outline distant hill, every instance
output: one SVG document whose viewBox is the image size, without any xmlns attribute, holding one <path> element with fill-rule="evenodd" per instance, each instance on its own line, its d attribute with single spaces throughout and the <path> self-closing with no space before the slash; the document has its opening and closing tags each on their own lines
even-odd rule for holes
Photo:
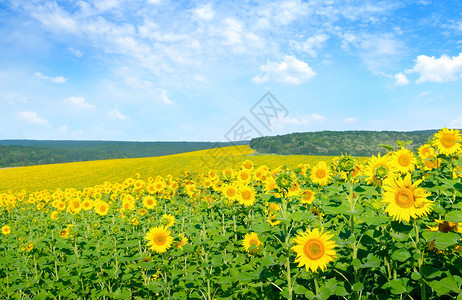
<svg viewBox="0 0 462 300">
<path fill-rule="evenodd" d="M 0 168 L 60 163 L 83 161 L 111 159 L 126 158 L 153 157 L 187 152 L 227 146 L 249 144 L 248 140 L 237 143 L 192 142 L 131 142 L 109 141 L 80 141 L 26 140 L 0 140 Z"/>
<path fill-rule="evenodd" d="M 430 139 L 437 130 L 423 130 L 421 131 L 400 132 L 398 131 L 332 131 L 310 132 L 255 138 L 250 141 L 250 147 L 260 153 L 270 153 L 286 155 L 333 155 L 350 154 L 354 156 L 366 156 L 377 155 L 378 153 L 385 154 L 387 151 L 378 144 L 388 144 L 396 147 L 396 140 L 406 141 L 410 140 L 414 141 L 407 148 L 415 151 Z"/>
</svg>

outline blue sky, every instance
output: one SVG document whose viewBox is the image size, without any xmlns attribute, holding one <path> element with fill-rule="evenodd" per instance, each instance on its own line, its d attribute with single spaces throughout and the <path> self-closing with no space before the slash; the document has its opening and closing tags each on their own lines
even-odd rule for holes
<svg viewBox="0 0 462 300">
<path fill-rule="evenodd" d="M 443 128 L 462 128 L 462 1 L 318 1 L 190 1 L 146 0 L 140 1 L 106 0 L 84 1 L 0 0 L 0 139 L 43 139 L 165 141 L 225 141 L 239 138 L 228 134 L 240 128 L 249 137 L 321 130 L 395 130 L 404 131 Z M 264 106 L 268 90 L 277 100 L 278 109 L 266 123 L 250 110 L 255 106 Z"/>
</svg>

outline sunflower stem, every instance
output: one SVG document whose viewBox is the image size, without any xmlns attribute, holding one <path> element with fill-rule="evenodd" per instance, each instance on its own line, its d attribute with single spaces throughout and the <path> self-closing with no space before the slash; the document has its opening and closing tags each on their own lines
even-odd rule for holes
<svg viewBox="0 0 462 300">
<path fill-rule="evenodd" d="M 423 262 L 423 254 L 420 250 L 419 245 L 419 229 L 416 218 L 413 221 L 415 230 L 416 238 L 415 237 L 416 243 L 415 241 L 416 250 L 419 255 L 418 267 L 419 273 L 421 273 L 421 269 Z M 422 277 L 419 281 L 421 294 L 421 299 L 424 300 L 426 299 L 426 289 L 425 282 Z"/>
<path fill-rule="evenodd" d="M 318 278 L 319 276 L 317 272 L 314 272 L 314 277 L 315 291 L 316 295 L 319 295 L 319 282 L 318 284 L 319 278 Z"/>
</svg>

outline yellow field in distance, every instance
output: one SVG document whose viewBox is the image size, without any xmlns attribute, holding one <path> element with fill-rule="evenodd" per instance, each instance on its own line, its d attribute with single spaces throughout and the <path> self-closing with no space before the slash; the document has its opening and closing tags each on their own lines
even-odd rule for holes
<svg viewBox="0 0 462 300">
<path fill-rule="evenodd" d="M 285 156 L 281 155 L 256 155 L 253 150 L 246 145 L 242 145 L 196 151 L 179 154 L 156 157 L 119 159 L 92 161 L 44 165 L 13 168 L 0 169 L 0 193 L 9 191 L 16 192 L 22 191 L 31 192 L 42 190 L 54 190 L 58 188 L 64 189 L 73 187 L 79 189 L 102 184 L 107 181 L 112 183 L 121 182 L 129 177 L 133 177 L 135 173 L 139 173 L 142 178 L 171 175 L 175 177 L 179 176 L 182 172 L 187 171 L 199 173 L 206 172 L 211 169 L 221 170 L 227 167 L 238 169 L 240 164 L 247 159 L 253 161 L 256 166 L 263 165 L 273 168 L 283 165 L 290 167 L 295 167 L 300 164 L 313 164 L 322 160 L 329 162 L 334 157 L 324 156 L 292 155 Z"/>
</svg>

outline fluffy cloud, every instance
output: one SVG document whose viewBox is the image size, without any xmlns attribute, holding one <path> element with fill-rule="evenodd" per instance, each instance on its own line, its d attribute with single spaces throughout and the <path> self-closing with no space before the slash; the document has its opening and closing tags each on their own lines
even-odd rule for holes
<svg viewBox="0 0 462 300">
<path fill-rule="evenodd" d="M 262 83 L 270 81 L 285 83 L 289 84 L 298 85 L 303 83 L 307 81 L 316 75 L 314 71 L 310 68 L 308 64 L 298 59 L 293 56 L 286 55 L 280 63 L 269 61 L 266 65 L 262 65 L 260 68 L 264 75 L 262 76 L 257 76 L 253 78 L 253 81 L 257 83 Z"/>
<path fill-rule="evenodd" d="M 394 77 L 396 85 L 402 86 L 407 85 L 409 84 L 409 80 L 407 78 L 405 74 L 401 73 L 398 73 L 394 75 Z"/>
<path fill-rule="evenodd" d="M 431 57 L 424 55 L 418 55 L 415 66 L 411 69 L 406 71 L 406 73 L 418 73 L 420 77 L 418 78 L 417 83 L 430 82 L 439 82 L 452 81 L 461 78 L 462 72 L 462 53 L 457 56 L 452 58 L 447 55 L 443 55 L 439 58 Z"/>
<path fill-rule="evenodd" d="M 107 113 L 107 115 L 110 119 L 119 120 L 125 120 L 129 119 L 129 117 L 121 113 L 117 107 Z"/>
<path fill-rule="evenodd" d="M 167 91 L 165 90 L 163 90 L 160 97 L 161 101 L 166 104 L 169 104 L 170 105 L 175 103 L 170 99 L 169 99 L 167 95 Z"/>
<path fill-rule="evenodd" d="M 314 36 L 313 36 L 301 42 L 297 41 L 291 41 L 290 44 L 293 47 L 298 51 L 305 52 L 312 56 L 313 57 L 317 57 L 317 53 L 316 51 L 324 46 L 326 41 L 328 40 L 329 36 L 325 34 L 319 34 Z"/>
<path fill-rule="evenodd" d="M 357 118 L 350 117 L 345 119 L 344 118 L 344 123 L 349 124 L 351 124 L 357 122 Z"/>
<path fill-rule="evenodd" d="M 43 73 L 37 72 L 33 74 L 35 75 L 34 76 L 39 79 L 52 82 L 54 83 L 61 84 L 65 83 L 68 79 L 61 76 L 55 77 L 51 77 L 41 74 Z"/>
<path fill-rule="evenodd" d="M 65 102 L 69 105 L 80 110 L 88 110 L 92 111 L 96 110 L 95 106 L 86 102 L 86 100 L 82 97 L 68 97 Z"/>
<path fill-rule="evenodd" d="M 205 20 L 209 20 L 213 19 L 214 15 L 214 12 L 210 4 L 206 4 L 206 5 L 197 8 L 193 10 L 193 15 L 200 19 Z"/>
<path fill-rule="evenodd" d="M 18 114 L 19 119 L 27 123 L 34 125 L 47 125 L 48 123 L 49 122 L 45 119 L 40 117 L 36 112 L 30 111 L 23 111 Z"/>
</svg>

